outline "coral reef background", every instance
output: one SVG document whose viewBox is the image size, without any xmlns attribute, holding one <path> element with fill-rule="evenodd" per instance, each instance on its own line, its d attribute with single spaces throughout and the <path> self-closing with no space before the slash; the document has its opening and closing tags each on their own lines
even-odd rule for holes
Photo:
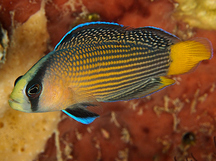
<svg viewBox="0 0 216 161">
<path fill-rule="evenodd" d="M 125 102 L 103 103 L 103 114 L 90 125 L 82 125 L 62 113 L 60 122 L 59 113 L 37 114 L 27 114 L 15 111 L 8 106 L 7 101 L 13 86 L 13 81 L 20 75 L 24 73 L 44 54 L 52 50 L 64 34 L 77 23 L 91 21 L 93 16 L 94 20 L 111 21 L 134 27 L 149 26 L 159 27 L 178 36 L 183 40 L 195 37 L 206 37 L 212 42 L 213 50 L 216 43 L 216 33 L 214 27 L 216 12 L 216 1 L 212 0 L 203 1 L 199 0 L 179 0 L 175 1 L 165 0 L 94 0 L 51 0 L 47 1 L 33 0 L 10 0 L 0 0 L 0 20 L 3 27 L 8 31 L 10 42 L 5 64 L 1 64 L 0 73 L 0 93 L 1 97 L 0 108 L 0 138 L 6 138 L 0 144 L 0 160 L 11 160 L 10 155 L 19 156 L 22 160 L 55 161 L 69 161 L 75 160 L 82 161 L 109 160 L 124 161 L 128 160 L 137 161 L 148 161 L 153 160 L 158 161 L 189 160 L 210 161 L 216 160 L 216 147 L 214 142 L 216 119 L 216 78 L 215 57 L 208 61 L 204 61 L 191 73 L 175 77 L 176 84 L 144 98 Z M 33 19 L 27 27 L 22 28 L 30 19 L 38 13 L 43 14 L 42 18 L 37 21 Z M 49 134 L 36 133 L 45 126 Z M 35 150 L 36 142 L 41 145 Z"/>
</svg>

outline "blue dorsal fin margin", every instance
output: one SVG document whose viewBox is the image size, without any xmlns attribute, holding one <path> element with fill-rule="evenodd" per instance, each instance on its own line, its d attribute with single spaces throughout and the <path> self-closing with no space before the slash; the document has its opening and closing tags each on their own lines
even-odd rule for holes
<svg viewBox="0 0 216 161">
<path fill-rule="evenodd" d="M 153 29 L 164 32 L 164 33 L 174 37 L 178 39 L 180 38 L 175 35 L 161 28 L 156 27 L 152 26 L 145 26 L 143 27 L 139 27 L 142 28 L 149 29 Z"/>
<path fill-rule="evenodd" d="M 63 37 L 55 47 L 54 50 L 56 50 L 58 46 L 62 43 L 65 37 L 75 30 L 82 27 L 90 25 L 95 25 L 99 24 L 97 25 L 103 24 L 114 25 L 123 27 L 124 26 L 117 23 L 111 22 L 103 22 L 97 21 L 95 22 L 89 22 L 81 24 L 80 24 L 76 26 L 65 34 Z"/>
</svg>

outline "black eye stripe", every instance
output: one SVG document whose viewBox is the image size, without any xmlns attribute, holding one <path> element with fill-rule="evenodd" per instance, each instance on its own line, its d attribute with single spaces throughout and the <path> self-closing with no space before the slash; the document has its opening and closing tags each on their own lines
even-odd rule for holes
<svg viewBox="0 0 216 161">
<path fill-rule="evenodd" d="M 37 81 L 30 81 L 27 86 L 26 89 L 26 95 L 31 103 L 31 107 L 33 112 L 36 111 L 37 111 L 38 107 L 38 103 L 42 90 L 42 85 L 39 80 L 35 80 Z"/>
<path fill-rule="evenodd" d="M 31 105 L 31 108 L 32 112 L 35 112 L 39 110 L 39 106 L 38 106 L 40 98 L 40 96 L 36 97 L 34 98 L 28 97 L 28 92 L 29 88 L 33 86 L 35 84 L 39 84 L 41 88 L 40 93 L 40 95 L 43 90 L 42 81 L 43 83 L 43 78 L 45 74 L 46 70 L 50 63 L 49 59 L 46 60 L 46 61 L 41 64 L 40 65 L 39 67 L 35 66 L 32 67 L 35 68 L 37 67 L 38 69 L 35 74 L 28 83 L 25 90 L 26 95 L 28 98 Z"/>
</svg>

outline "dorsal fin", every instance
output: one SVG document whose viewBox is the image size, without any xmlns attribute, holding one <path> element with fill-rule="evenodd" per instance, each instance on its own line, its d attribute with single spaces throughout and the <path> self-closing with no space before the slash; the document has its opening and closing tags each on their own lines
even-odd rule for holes
<svg viewBox="0 0 216 161">
<path fill-rule="evenodd" d="M 147 46 L 154 46 L 157 48 L 163 48 L 170 45 L 174 44 L 180 41 L 179 38 L 172 34 L 162 29 L 154 27 L 147 26 L 147 27 L 134 28 L 121 25 L 117 23 L 107 22 L 89 22 L 91 23 L 87 23 L 81 24 L 75 27 L 66 34 L 56 46 L 54 50 L 56 51 L 64 49 L 68 49 L 72 48 L 77 45 L 91 44 L 112 43 L 119 44 L 127 42 L 130 44 L 134 43 L 135 44 L 137 43 L 146 45 Z"/>
<path fill-rule="evenodd" d="M 117 23 L 111 22 L 101 22 L 97 21 L 99 22 L 91 22 L 80 24 L 75 27 L 72 29 L 67 33 L 64 36 L 57 45 L 56 45 L 54 50 L 58 50 L 62 49 L 70 43 L 72 43 L 69 45 L 73 45 L 77 43 L 79 38 L 80 40 L 84 37 L 82 36 L 88 36 L 88 31 L 89 33 L 91 32 L 90 30 L 95 28 L 99 29 L 98 28 L 104 29 L 105 28 L 115 28 L 115 30 L 117 26 L 117 28 L 121 28 L 124 26 Z M 86 35 L 79 35 L 81 31 L 86 32 Z"/>
<path fill-rule="evenodd" d="M 172 34 L 171 33 L 164 30 L 163 29 L 151 26 L 144 26 L 146 27 L 137 28 L 139 31 L 139 29 L 143 30 L 142 29 L 146 31 L 156 33 L 154 34 L 160 35 L 160 36 L 168 39 L 169 40 L 170 40 L 174 43 L 176 43 L 180 41 L 180 40 L 176 35 Z"/>
</svg>

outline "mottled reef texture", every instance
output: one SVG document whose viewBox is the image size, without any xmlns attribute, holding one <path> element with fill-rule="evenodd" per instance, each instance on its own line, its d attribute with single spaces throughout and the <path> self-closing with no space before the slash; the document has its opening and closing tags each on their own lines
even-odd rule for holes
<svg viewBox="0 0 216 161">
<path fill-rule="evenodd" d="M 211 60 L 202 62 L 195 71 L 187 74 L 175 77 L 176 84 L 145 98 L 126 102 L 108 103 L 103 103 L 103 115 L 98 119 L 89 125 L 83 125 L 62 114 L 62 120 L 58 125 L 58 129 L 47 142 L 44 152 L 38 156 L 37 161 L 68 161 L 72 160 L 83 161 L 107 160 L 124 161 L 149 161 L 153 160 L 158 161 L 171 161 L 175 160 L 180 161 L 186 160 L 199 161 L 210 161 L 216 160 L 216 147 L 214 143 L 216 116 L 216 59 L 214 56 Z M 84 17 L 90 13 L 97 13 L 102 21 L 114 21 L 126 25 L 135 27 L 146 26 L 153 26 L 160 27 L 178 36 L 183 39 L 187 39 L 193 37 L 207 37 L 216 47 L 216 31 L 211 31 L 195 28 L 183 23 L 185 17 L 180 17 L 182 10 L 178 8 L 176 4 L 169 0 L 68 0 L 55 0 L 46 2 L 45 8 L 47 20 L 48 31 L 50 35 L 49 48 L 47 51 L 51 50 L 78 18 Z M 0 19 L 5 28 L 9 30 L 10 34 L 11 25 L 15 23 L 22 23 L 27 20 L 29 16 L 37 11 L 40 7 L 40 0 L 29 1 L 25 0 L 21 1 L 16 0 L 10 1 L 0 1 L 1 8 Z M 15 21 L 10 20 L 12 16 Z"/>
</svg>

